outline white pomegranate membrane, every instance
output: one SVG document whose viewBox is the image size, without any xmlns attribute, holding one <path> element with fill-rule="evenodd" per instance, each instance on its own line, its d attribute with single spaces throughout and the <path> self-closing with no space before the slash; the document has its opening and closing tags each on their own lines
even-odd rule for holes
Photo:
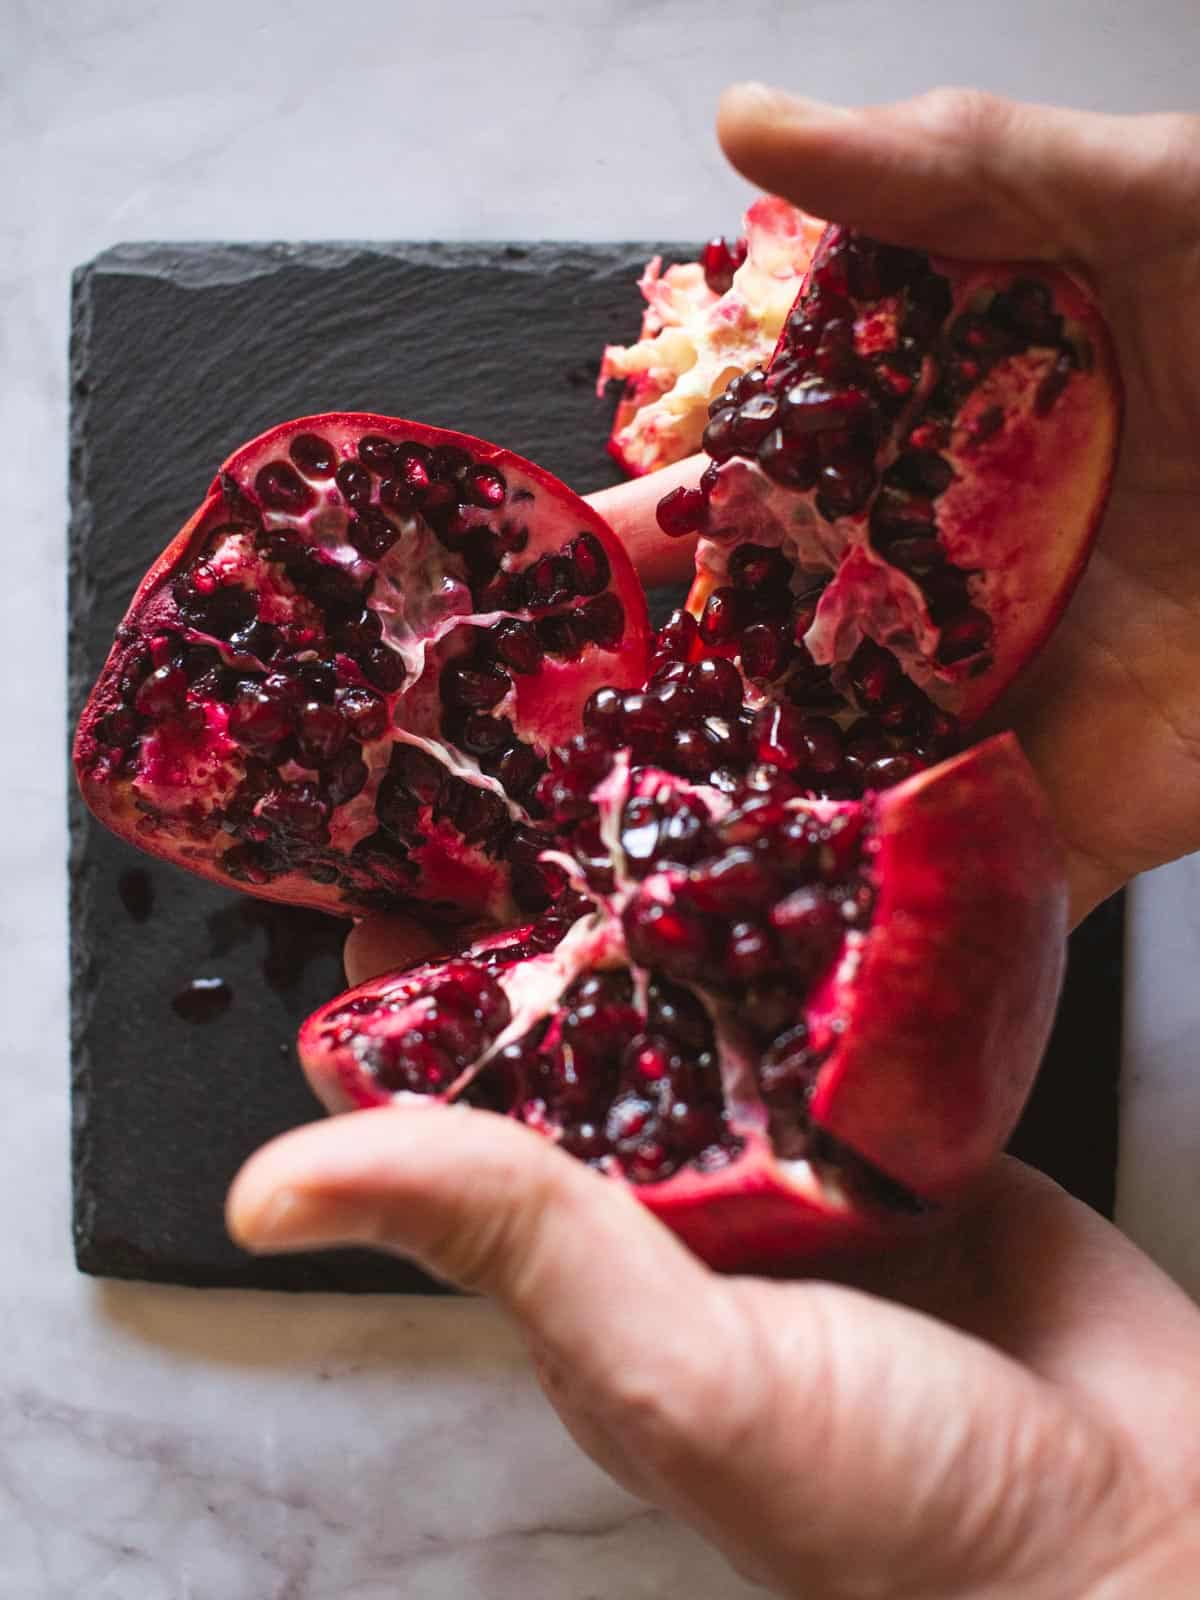
<svg viewBox="0 0 1200 1600">
<path fill-rule="evenodd" d="M 747 209 L 739 239 L 711 239 L 695 262 L 676 263 L 663 270 L 660 257 L 651 260 L 638 284 L 646 303 L 639 340 L 631 346 L 607 346 L 598 377 L 599 394 L 615 379 L 623 387 L 610 438 L 609 453 L 632 475 L 642 475 L 684 458 L 700 448 L 710 400 L 740 374 L 767 361 L 802 282 L 824 225 L 777 198 L 762 196 Z"/>
</svg>

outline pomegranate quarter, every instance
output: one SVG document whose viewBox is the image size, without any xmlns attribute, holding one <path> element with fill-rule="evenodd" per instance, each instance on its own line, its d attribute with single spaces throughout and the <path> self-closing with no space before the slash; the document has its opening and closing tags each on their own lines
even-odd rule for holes
<svg viewBox="0 0 1200 1600">
<path fill-rule="evenodd" d="M 713 403 L 696 472 L 631 529 L 631 543 L 700 534 L 689 603 L 651 639 L 641 587 L 623 546 L 596 510 L 530 462 L 476 439 L 386 417 L 336 413 L 282 425 L 232 455 L 199 509 L 140 586 L 80 724 L 75 759 L 86 802 L 117 833 L 169 860 L 249 892 L 353 915 L 405 905 L 503 928 L 451 959 L 376 979 L 327 1004 L 300 1031 L 301 1061 L 318 1095 L 335 1112 L 420 1095 L 514 1117 L 622 1184 L 716 1267 L 776 1269 L 896 1232 L 947 1201 L 1002 1148 L 1021 1111 L 1050 1030 L 1065 958 L 1066 887 L 1051 814 L 1015 739 L 1003 734 L 963 753 L 966 735 L 1051 630 L 1083 568 L 1107 495 L 1119 430 L 1119 385 L 1103 324 L 1080 286 L 1055 269 L 964 265 L 896 250 L 835 227 L 824 233 L 769 364 L 735 375 Z M 738 265 L 710 251 L 711 296 Z"/>
</svg>

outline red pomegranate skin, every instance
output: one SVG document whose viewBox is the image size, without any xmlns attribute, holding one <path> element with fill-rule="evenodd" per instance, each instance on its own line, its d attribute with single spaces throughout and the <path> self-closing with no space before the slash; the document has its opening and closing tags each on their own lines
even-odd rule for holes
<svg viewBox="0 0 1200 1600">
<path fill-rule="evenodd" d="M 73 758 L 84 800 L 102 822 L 140 848 L 223 884 L 268 898 L 346 914 L 411 899 L 503 921 L 545 902 L 530 866 L 541 845 L 524 804 L 551 748 L 578 732 L 581 706 L 595 686 L 645 681 L 648 629 L 644 597 L 632 564 L 599 515 L 551 475 L 521 457 L 467 435 L 366 413 L 333 413 L 284 423 L 235 451 L 220 469 L 204 501 L 140 583 L 79 724 Z M 490 773 L 447 734 L 443 673 L 488 651 L 505 616 L 517 619 L 537 659 L 532 671 L 499 667 L 505 696 L 478 714 L 500 722 L 516 760 Z M 498 585 L 531 583 L 529 569 L 581 548 L 587 560 L 560 594 L 552 571 L 547 604 L 526 605 L 526 592 L 496 593 Z M 268 661 L 233 650 L 227 612 L 241 629 L 264 635 L 283 652 Z M 277 714 L 263 686 L 282 665 L 301 685 Z M 605 637 L 568 640 L 561 654 L 539 641 L 564 620 Z M 338 716 L 347 694 L 368 706 L 367 734 Z M 213 693 L 205 685 L 240 673 L 252 686 L 248 710 L 227 683 Z M 433 799 L 425 764 L 429 756 L 455 772 Z M 401 757 L 420 767 L 417 803 L 394 769 Z M 323 749 L 296 751 L 297 719 L 304 715 Z M 171 650 L 203 658 L 172 681 Z M 410 487 L 401 470 L 419 480 L 431 463 L 445 478 Z M 477 675 L 467 683 L 477 706 L 492 693 Z M 292 567 L 267 559 L 263 549 L 289 552 Z M 239 716 L 250 726 L 249 746 L 234 732 Z M 380 805 L 393 817 L 391 834 L 378 821 Z M 220 619 L 204 613 L 215 593 Z M 166 664 L 151 685 L 158 653 Z"/>
</svg>

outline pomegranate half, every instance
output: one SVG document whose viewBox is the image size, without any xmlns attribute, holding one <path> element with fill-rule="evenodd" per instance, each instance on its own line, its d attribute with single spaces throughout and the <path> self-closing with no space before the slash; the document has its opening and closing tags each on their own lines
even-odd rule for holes
<svg viewBox="0 0 1200 1600">
<path fill-rule="evenodd" d="M 594 793 L 608 871 L 573 864 L 572 912 L 489 938 L 453 959 L 376 979 L 329 1003 L 301 1029 L 300 1057 L 316 1093 L 333 1112 L 422 1094 L 515 1116 L 635 1191 L 641 1200 L 714 1267 L 776 1267 L 885 1232 L 940 1201 L 982 1168 L 1013 1130 L 1050 1030 L 1062 973 L 1067 916 L 1065 882 L 1052 822 L 1036 781 L 1011 736 L 1002 736 L 887 791 L 856 802 L 810 801 L 747 788 L 723 794 L 619 757 Z"/>
<path fill-rule="evenodd" d="M 1107 498 L 1120 431 L 1121 391 L 1107 331 L 1088 295 L 1068 275 L 1042 266 L 955 263 L 876 243 L 841 227 L 827 230 L 768 366 L 745 373 L 712 402 L 704 442 L 711 463 L 659 503 L 658 522 L 669 535 L 700 533 L 688 610 L 698 623 L 693 652 L 723 655 L 739 664 L 763 713 L 760 733 L 765 751 L 805 749 L 800 717 L 816 718 L 833 781 L 892 781 L 934 760 L 987 710 L 1044 640 L 1081 574 Z"/>
<path fill-rule="evenodd" d="M 585 502 L 532 462 L 469 436 L 379 415 L 340 413 L 289 421 L 240 448 L 224 463 L 203 503 L 139 586 L 79 726 L 74 755 L 84 799 L 103 822 L 138 846 L 209 877 L 262 896 L 349 914 L 415 899 L 450 914 L 510 918 L 546 905 L 549 889 L 537 858 L 546 844 L 527 808 L 550 751 L 580 729 L 580 707 L 595 686 L 644 682 L 648 631 L 644 594 L 624 550 Z"/>
</svg>

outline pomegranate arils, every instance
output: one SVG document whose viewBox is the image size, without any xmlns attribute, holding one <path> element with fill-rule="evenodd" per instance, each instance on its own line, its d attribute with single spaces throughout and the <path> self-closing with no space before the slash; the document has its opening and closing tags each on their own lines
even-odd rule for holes
<svg viewBox="0 0 1200 1600">
<path fill-rule="evenodd" d="M 603 649 L 614 650 L 624 638 L 626 620 L 624 608 L 620 600 L 615 594 L 605 593 L 588 602 L 574 614 L 585 638 Z"/>
<path fill-rule="evenodd" d="M 307 511 L 317 502 L 314 491 L 299 475 L 290 463 L 276 460 L 263 467 L 255 477 L 255 493 L 267 509 L 295 514 Z"/>
<path fill-rule="evenodd" d="M 490 711 L 512 688 L 512 679 L 500 667 L 484 668 L 474 667 L 455 661 L 447 665 L 442 674 L 441 687 L 445 700 L 453 704 Z"/>
<path fill-rule="evenodd" d="M 528 623 L 511 620 L 499 624 L 492 636 L 493 647 L 499 660 L 516 673 L 527 675 L 538 671 L 544 658 L 544 651 L 535 631 Z"/>
<path fill-rule="evenodd" d="M 371 474 L 366 468 L 353 462 L 346 461 L 337 467 L 335 475 L 336 482 L 347 504 L 358 511 L 370 504 L 373 486 Z"/>
<path fill-rule="evenodd" d="M 292 462 L 306 478 L 327 479 L 334 474 L 338 461 L 336 449 L 329 441 L 314 433 L 302 433 L 295 436 L 289 444 L 288 452 Z"/>
<path fill-rule="evenodd" d="M 723 237 L 716 237 L 707 242 L 700 254 L 700 262 L 707 287 L 718 296 L 724 295 L 731 288 L 734 274 L 746 260 L 748 246 L 744 237 L 731 241 Z"/>
<path fill-rule="evenodd" d="M 391 440 L 380 435 L 369 434 L 362 437 L 358 443 L 358 458 L 367 467 L 376 473 L 390 472 L 395 455 L 396 447 Z"/>
<path fill-rule="evenodd" d="M 697 532 L 706 525 L 708 512 L 707 499 L 701 490 L 681 486 L 663 497 L 658 503 L 656 517 L 659 527 L 669 536 L 678 537 Z"/>
<path fill-rule="evenodd" d="M 366 506 L 349 522 L 346 532 L 347 539 L 358 551 L 370 560 L 377 561 L 387 554 L 399 537 L 400 531 L 378 507 Z"/>
</svg>

